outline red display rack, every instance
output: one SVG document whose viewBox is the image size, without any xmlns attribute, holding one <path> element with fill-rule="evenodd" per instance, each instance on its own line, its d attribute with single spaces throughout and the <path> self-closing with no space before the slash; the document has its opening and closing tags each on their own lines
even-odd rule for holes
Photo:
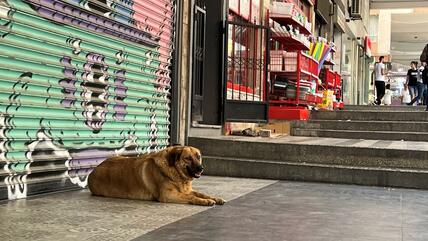
<svg viewBox="0 0 428 241">
<path fill-rule="evenodd" d="M 322 87 L 326 90 L 331 90 L 333 91 L 337 101 L 333 101 L 333 109 L 338 109 L 336 108 L 342 109 L 344 105 L 342 101 L 342 94 L 341 79 L 341 75 L 327 68 L 325 68 L 320 72 L 320 77 L 322 81 Z"/>
<path fill-rule="evenodd" d="M 315 89 L 316 91 L 319 89 L 317 71 L 318 73 L 318 62 L 309 56 L 300 51 L 294 52 L 274 51 L 273 56 L 271 52 L 271 59 L 270 72 L 272 81 L 273 91 L 271 92 L 270 107 L 270 118 L 277 119 L 299 119 L 301 120 L 306 118 L 307 106 L 312 105 L 316 105 L 322 102 L 322 98 L 311 93 L 309 89 Z M 287 78 L 287 90 L 279 91 L 275 88 L 278 77 L 283 78 Z"/>
<path fill-rule="evenodd" d="M 333 60 L 334 56 L 330 56 L 324 63 L 324 67 L 321 72 L 320 74 L 320 78 L 322 81 L 322 87 L 326 90 L 332 90 L 336 98 L 336 101 L 333 101 L 333 109 L 343 109 L 344 105 L 342 98 L 341 76 L 340 74 L 331 70 L 335 64 Z M 334 45 L 331 49 L 331 54 L 333 54 L 337 51 Z"/>
<path fill-rule="evenodd" d="M 334 72 L 327 68 L 325 68 L 321 71 L 320 76 L 321 80 L 322 78 L 323 87 L 326 89 L 333 89 L 335 88 L 336 76 L 337 73 Z"/>
<path fill-rule="evenodd" d="M 322 102 L 322 98 L 310 91 L 315 89 L 316 94 L 319 88 L 318 67 L 319 63 L 316 60 L 302 52 L 310 50 L 310 43 L 293 36 L 291 33 L 274 31 L 278 29 L 276 27 L 272 32 L 271 39 L 276 42 L 276 50 L 270 51 L 270 63 L 269 67 L 271 83 L 269 118 L 272 119 L 295 120 L 307 120 L 309 116 L 308 106 L 314 106 Z M 282 25 L 291 25 L 299 28 L 299 32 L 306 35 L 311 34 L 310 28 L 308 28 L 293 15 L 300 10 L 291 4 L 285 11 L 269 12 L 268 15 L 272 20 Z"/>
<path fill-rule="evenodd" d="M 303 24 L 296 20 L 292 15 L 288 14 L 274 14 L 274 12 L 271 16 L 271 19 L 283 25 L 291 25 L 294 27 L 298 27 L 301 33 L 309 35 L 310 33 L 311 35 L 311 30 L 306 28 Z"/>
<path fill-rule="evenodd" d="M 342 98 L 342 87 L 341 83 L 342 83 L 341 79 L 341 75 L 337 73 L 335 75 L 335 80 L 334 93 L 336 97 L 337 100 L 340 100 L 337 104 L 336 108 L 334 105 L 335 110 L 336 109 L 342 109 L 344 108 L 344 104 Z M 334 102 L 333 104 L 335 104 Z"/>
<path fill-rule="evenodd" d="M 276 41 L 283 45 L 285 45 L 290 49 L 298 49 L 306 51 L 310 49 L 310 48 L 309 44 L 307 44 L 301 41 L 295 37 L 293 36 L 281 36 L 278 34 L 274 32 L 271 36 L 271 39 Z"/>
<path fill-rule="evenodd" d="M 271 19 L 278 23 L 282 25 L 291 25 L 294 27 L 298 27 L 301 34 L 310 35 L 311 33 L 311 29 L 303 23 L 299 21 L 297 16 L 295 14 L 299 14 L 303 15 L 303 12 L 297 7 L 292 3 L 288 1 L 286 1 L 282 3 L 284 3 L 289 4 L 287 8 L 276 9 L 273 7 L 271 7 L 271 11 L 272 10 L 269 14 L 270 19 Z M 273 3 L 277 2 L 277 3 L 282 1 L 276 1 Z"/>
<path fill-rule="evenodd" d="M 294 107 L 286 106 L 270 106 L 269 111 L 269 117 L 270 119 L 289 120 L 308 120 L 310 115 L 310 111 L 306 108 L 301 106 Z"/>
</svg>

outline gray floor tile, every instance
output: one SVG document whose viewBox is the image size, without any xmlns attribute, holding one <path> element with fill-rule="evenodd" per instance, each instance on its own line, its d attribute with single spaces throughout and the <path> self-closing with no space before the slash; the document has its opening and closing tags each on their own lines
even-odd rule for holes
<svg viewBox="0 0 428 241">
<path fill-rule="evenodd" d="M 402 231 L 406 224 L 402 211 L 406 201 L 406 197 L 414 203 L 414 199 L 421 200 L 428 198 L 428 192 L 398 189 L 306 183 L 278 182 L 234 200 L 226 205 L 205 211 L 166 226 L 142 236 L 135 240 L 193 240 L 214 241 L 218 240 L 239 241 L 265 240 L 276 241 L 290 240 L 295 241 L 333 240 L 348 241 L 364 241 L 368 240 L 387 241 L 412 240 L 423 240 L 428 231 L 419 229 L 423 234 L 413 232 L 422 225 L 416 225 L 414 229 L 407 228 L 407 233 Z M 428 210 L 428 205 L 421 205 L 418 210 L 423 212 Z"/>
</svg>

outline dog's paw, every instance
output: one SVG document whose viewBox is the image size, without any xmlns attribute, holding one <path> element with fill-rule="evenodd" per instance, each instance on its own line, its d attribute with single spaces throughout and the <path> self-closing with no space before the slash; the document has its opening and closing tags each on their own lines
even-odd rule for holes
<svg viewBox="0 0 428 241">
<path fill-rule="evenodd" d="M 212 206 L 216 204 L 216 201 L 209 199 L 207 199 L 203 200 L 205 201 L 202 205 L 208 206 Z"/>
<path fill-rule="evenodd" d="M 215 203 L 218 205 L 222 205 L 226 203 L 226 200 L 225 200 L 221 198 L 214 198 Z"/>
</svg>

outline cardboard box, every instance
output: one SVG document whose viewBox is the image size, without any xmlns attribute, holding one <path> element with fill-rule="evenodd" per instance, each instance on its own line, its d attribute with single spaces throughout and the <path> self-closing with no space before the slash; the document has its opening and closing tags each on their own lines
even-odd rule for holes
<svg viewBox="0 0 428 241">
<path fill-rule="evenodd" d="M 288 121 L 282 121 L 278 122 L 273 122 L 266 124 L 262 125 L 258 128 L 263 129 L 271 130 L 271 134 L 272 136 L 277 135 L 290 135 L 290 122 Z"/>
</svg>

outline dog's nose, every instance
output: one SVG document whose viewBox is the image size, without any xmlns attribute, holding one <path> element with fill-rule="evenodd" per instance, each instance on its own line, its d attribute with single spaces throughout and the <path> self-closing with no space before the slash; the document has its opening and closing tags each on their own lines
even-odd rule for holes
<svg viewBox="0 0 428 241">
<path fill-rule="evenodd" d="M 200 165 L 196 167 L 196 171 L 198 172 L 202 172 L 204 169 L 205 168 L 201 165 Z"/>
</svg>

